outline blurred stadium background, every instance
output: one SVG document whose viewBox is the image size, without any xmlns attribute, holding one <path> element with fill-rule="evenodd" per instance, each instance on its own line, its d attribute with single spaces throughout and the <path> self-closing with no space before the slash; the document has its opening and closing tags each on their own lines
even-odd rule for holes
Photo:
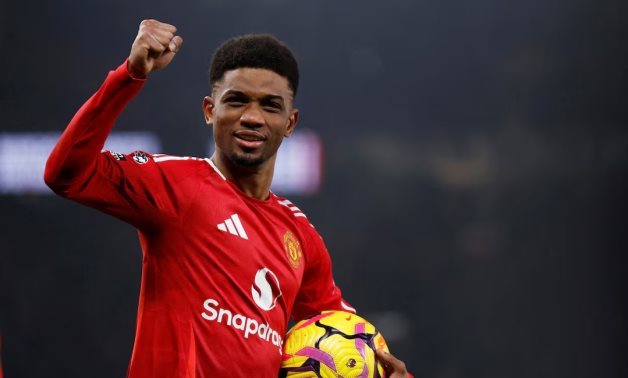
<svg viewBox="0 0 628 378">
<path fill-rule="evenodd" d="M 626 234 L 628 174 L 628 4 L 625 0 L 437 1 L 311 1 L 267 0 L 231 2 L 226 0 L 154 1 L 1 1 L 0 6 L 0 331 L 5 377 L 117 377 L 125 375 L 133 341 L 141 256 L 135 230 L 117 220 L 51 195 L 40 181 L 43 162 L 55 139 L 81 104 L 126 57 L 141 18 L 154 18 L 175 24 L 184 39 L 183 49 L 170 67 L 154 75 L 117 123 L 115 147 L 125 153 L 137 148 L 180 155 L 206 156 L 211 136 L 202 119 L 201 98 L 208 93 L 207 70 L 211 52 L 225 37 L 252 32 L 272 32 L 296 50 L 303 78 L 297 103 L 301 111 L 301 136 L 283 151 L 285 164 L 274 191 L 287 195 L 303 210 L 325 238 L 333 260 L 336 279 L 348 300 L 386 335 L 392 350 L 419 377 L 441 378 L 568 377 L 628 377 L 628 238 Z M 308 171 L 296 170 L 289 163 L 307 151 Z"/>
</svg>

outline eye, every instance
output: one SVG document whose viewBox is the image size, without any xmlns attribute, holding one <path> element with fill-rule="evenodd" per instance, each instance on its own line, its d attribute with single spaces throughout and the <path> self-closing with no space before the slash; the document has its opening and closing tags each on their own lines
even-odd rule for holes
<svg viewBox="0 0 628 378">
<path fill-rule="evenodd" d="M 276 101 L 267 101 L 262 104 L 265 110 L 266 110 L 270 112 L 280 112 L 283 108 L 282 104 Z"/>
<path fill-rule="evenodd" d="M 236 107 L 244 105 L 247 102 L 246 99 L 240 96 L 230 96 L 225 99 L 224 102 L 225 103 L 230 106 Z"/>
</svg>

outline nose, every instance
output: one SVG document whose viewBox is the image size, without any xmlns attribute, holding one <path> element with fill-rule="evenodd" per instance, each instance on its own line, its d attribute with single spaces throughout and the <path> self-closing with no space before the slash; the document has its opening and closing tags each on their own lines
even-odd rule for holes
<svg viewBox="0 0 628 378">
<path fill-rule="evenodd" d="M 256 104 L 252 103 L 247 106 L 241 116 L 240 119 L 241 124 L 247 127 L 252 128 L 256 128 L 262 126 L 264 122 L 264 119 L 261 110 Z"/>
</svg>

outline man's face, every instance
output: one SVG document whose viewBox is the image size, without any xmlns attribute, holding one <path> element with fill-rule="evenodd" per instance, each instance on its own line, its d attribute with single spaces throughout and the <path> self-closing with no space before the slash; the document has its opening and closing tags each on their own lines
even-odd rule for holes
<svg viewBox="0 0 628 378">
<path fill-rule="evenodd" d="M 270 70 L 253 68 L 240 68 L 226 72 L 222 80 L 216 84 L 211 97 L 204 97 L 203 106 L 206 122 L 213 125 L 214 138 L 216 145 L 216 153 L 226 157 L 232 164 L 242 167 L 258 167 L 264 164 L 274 164 L 276 153 L 284 137 L 288 137 L 293 131 L 298 118 L 298 110 L 293 108 L 293 96 L 287 79 Z"/>
</svg>

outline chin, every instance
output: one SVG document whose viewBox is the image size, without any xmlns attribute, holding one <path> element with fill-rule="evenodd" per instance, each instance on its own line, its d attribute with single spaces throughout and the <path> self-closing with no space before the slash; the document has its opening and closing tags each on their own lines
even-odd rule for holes
<svg viewBox="0 0 628 378">
<path fill-rule="evenodd" d="M 234 165 L 248 168 L 255 167 L 259 166 L 267 160 L 261 156 L 257 156 L 250 154 L 233 154 L 228 158 Z"/>
</svg>

